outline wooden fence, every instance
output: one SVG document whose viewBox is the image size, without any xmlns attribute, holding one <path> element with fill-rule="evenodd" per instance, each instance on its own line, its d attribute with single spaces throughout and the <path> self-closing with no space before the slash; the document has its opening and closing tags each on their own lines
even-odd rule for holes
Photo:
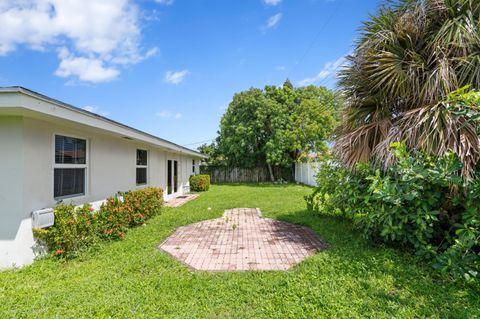
<svg viewBox="0 0 480 319">
<path fill-rule="evenodd" d="M 215 167 L 201 166 L 200 171 L 201 173 L 210 175 L 212 183 L 251 183 L 270 182 L 270 175 L 267 167 L 244 168 L 232 167 L 233 168 L 225 167 Z M 281 179 L 287 181 L 293 181 L 293 169 L 274 167 L 273 170 L 274 176 L 276 180 Z"/>
</svg>

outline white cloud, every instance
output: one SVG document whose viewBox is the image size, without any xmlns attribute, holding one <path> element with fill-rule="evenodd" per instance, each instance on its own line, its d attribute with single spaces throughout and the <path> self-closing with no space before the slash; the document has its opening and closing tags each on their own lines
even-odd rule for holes
<svg viewBox="0 0 480 319">
<path fill-rule="evenodd" d="M 178 112 L 175 113 L 167 110 L 162 110 L 164 111 L 160 111 L 155 114 L 158 117 L 165 118 L 169 118 L 180 119 L 182 116 L 182 114 Z"/>
<path fill-rule="evenodd" d="M 90 112 L 101 115 L 102 116 L 108 116 L 109 114 L 109 112 L 108 111 L 104 111 L 99 108 L 100 107 L 92 106 L 86 106 L 82 108 L 89 112 Z"/>
<path fill-rule="evenodd" d="M 275 6 L 281 3 L 283 1 L 281 0 L 263 0 L 263 3 L 270 6 Z"/>
<path fill-rule="evenodd" d="M 279 71 L 285 71 L 286 69 L 286 67 L 282 65 L 280 65 L 276 67 L 276 70 Z"/>
<path fill-rule="evenodd" d="M 299 81 L 299 85 L 303 86 L 310 85 L 327 78 L 329 77 L 336 72 L 339 67 L 343 65 L 346 61 L 346 60 L 345 56 L 342 56 L 342 57 L 332 62 L 327 62 L 319 73 L 313 77 L 303 79 L 303 80 Z"/>
<path fill-rule="evenodd" d="M 278 13 L 270 17 L 267 22 L 266 27 L 267 28 L 272 28 L 276 26 L 280 21 L 282 17 L 282 13 Z"/>
<path fill-rule="evenodd" d="M 168 71 L 166 72 L 164 80 L 168 83 L 174 84 L 178 84 L 181 83 L 190 72 L 187 70 L 184 70 L 180 71 Z"/>
<path fill-rule="evenodd" d="M 55 73 L 55 75 L 66 78 L 75 77 L 82 81 L 90 82 L 94 83 L 110 81 L 116 78 L 119 74 L 118 68 L 110 67 L 106 67 L 103 60 L 97 58 L 77 57 L 70 54 L 67 49 L 64 48 L 60 50 L 59 57 L 61 61 L 59 66 Z"/>
<path fill-rule="evenodd" d="M 174 1 L 175 0 L 155 0 L 155 2 L 156 2 L 163 5 L 172 5 Z"/>
<path fill-rule="evenodd" d="M 59 54 L 60 65 L 55 74 L 60 76 L 77 78 L 83 81 L 94 82 L 110 81 L 119 75 L 119 66 L 124 65 L 135 64 L 157 53 L 157 49 L 153 48 L 144 53 L 140 41 L 141 36 L 139 8 L 132 0 L 2 0 L 0 4 L 0 21 L 2 21 L 2 32 L 0 32 L 0 55 L 6 55 L 15 51 L 18 46 L 25 46 L 34 50 L 48 50 L 61 48 L 60 51 L 67 51 L 68 54 Z M 79 65 L 88 66 L 83 70 Z"/>
</svg>

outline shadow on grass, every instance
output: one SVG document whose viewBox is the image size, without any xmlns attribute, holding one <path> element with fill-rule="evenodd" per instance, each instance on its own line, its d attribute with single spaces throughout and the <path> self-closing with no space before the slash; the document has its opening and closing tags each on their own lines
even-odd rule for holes
<svg viewBox="0 0 480 319">
<path fill-rule="evenodd" d="M 432 267 L 409 253 L 391 248 L 375 246 L 361 235 L 350 222 L 341 217 L 320 215 L 305 210 L 274 216 L 279 220 L 306 226 L 315 231 L 328 246 L 327 250 L 323 251 L 325 260 L 329 263 L 330 270 L 337 277 L 351 277 L 370 295 L 374 295 L 381 302 L 394 302 L 400 305 L 404 305 L 410 303 L 411 298 L 424 301 L 426 307 L 431 307 L 433 303 L 440 309 L 446 308 L 460 317 L 474 313 L 474 309 L 480 309 L 480 303 L 477 297 L 480 293 L 480 285 L 473 284 L 455 283 L 434 271 Z M 377 286 L 375 282 L 382 282 L 386 280 L 392 283 L 389 290 Z M 467 303 L 472 309 L 468 310 L 464 307 Z M 461 298 L 464 302 L 458 302 L 457 298 Z"/>
</svg>

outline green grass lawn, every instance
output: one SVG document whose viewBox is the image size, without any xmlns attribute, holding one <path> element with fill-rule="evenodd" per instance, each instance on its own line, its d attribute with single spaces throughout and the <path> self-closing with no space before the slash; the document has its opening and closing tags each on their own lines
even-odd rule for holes
<svg viewBox="0 0 480 319">
<path fill-rule="evenodd" d="M 442 279 L 427 266 L 422 266 L 410 255 L 387 248 L 374 247 L 367 242 L 344 221 L 310 214 L 306 211 L 303 196 L 312 191 L 308 187 L 292 185 L 283 186 L 265 185 L 219 185 L 180 208 L 166 208 L 146 226 L 131 230 L 123 241 L 105 244 L 93 252 L 84 252 L 79 259 L 65 263 L 48 257 L 20 270 L 0 272 L 0 318 L 212 318 L 393 318 L 429 317 L 434 318 L 480 318 L 480 291 L 478 287 L 451 283 Z M 235 207 L 259 207 L 265 216 L 306 225 L 315 230 L 329 245 L 329 249 L 319 253 L 286 272 L 254 272 L 220 273 L 193 272 L 156 247 L 179 226 L 206 219 L 219 217 L 225 209 Z"/>
</svg>

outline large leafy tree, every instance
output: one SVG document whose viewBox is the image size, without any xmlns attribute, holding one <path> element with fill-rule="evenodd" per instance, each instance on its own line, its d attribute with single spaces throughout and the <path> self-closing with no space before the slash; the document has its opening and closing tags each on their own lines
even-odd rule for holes
<svg viewBox="0 0 480 319">
<path fill-rule="evenodd" d="M 422 150 L 432 154 L 442 155 L 451 149 L 464 164 L 463 175 L 466 180 L 470 179 L 480 158 L 480 144 L 475 125 L 463 115 L 448 107 L 447 97 L 449 93 L 468 84 L 475 90 L 480 87 L 480 0 L 399 0 L 391 1 L 363 25 L 361 36 L 354 52 L 349 58 L 350 64 L 340 72 L 340 86 L 346 97 L 346 105 L 336 139 L 335 151 L 346 165 L 352 166 L 359 162 L 372 159 L 389 165 L 392 161 L 390 143 L 403 140 L 411 150 Z"/>
<path fill-rule="evenodd" d="M 274 179 L 272 166 L 291 167 L 294 162 L 312 152 L 321 152 L 326 150 L 326 144 L 336 124 L 336 111 L 340 102 L 335 93 L 323 87 L 317 87 L 313 86 L 296 88 L 287 80 L 282 87 L 268 86 L 263 90 L 253 88 L 235 95 L 221 121 L 219 135 L 217 140 L 218 152 L 228 165 L 240 167 L 268 166 L 272 180 Z"/>
<path fill-rule="evenodd" d="M 327 147 L 326 141 L 330 138 L 334 127 L 337 123 L 336 118 L 336 113 L 340 105 L 340 101 L 337 95 L 324 87 L 308 86 L 294 89 L 288 82 L 282 87 L 268 86 L 264 89 L 267 97 L 275 102 L 276 110 L 272 125 L 274 129 L 273 133 L 266 147 L 267 160 L 276 165 L 288 165 L 303 158 L 312 152 L 319 153 L 326 151 Z"/>
<path fill-rule="evenodd" d="M 223 155 L 219 154 L 217 146 L 215 142 L 211 142 L 213 143 L 207 144 L 207 143 L 200 145 L 197 149 L 199 152 L 208 156 L 204 161 L 207 166 L 214 166 L 216 167 L 224 165 L 224 161 L 222 156 Z"/>
<path fill-rule="evenodd" d="M 253 88 L 246 91 L 235 94 L 226 112 L 221 119 L 218 143 L 219 153 L 224 155 L 225 160 L 228 165 L 243 167 L 252 167 L 265 163 L 266 159 L 264 148 L 268 137 L 272 131 L 270 118 L 274 108 L 271 101 L 266 98 L 262 90 Z"/>
</svg>

